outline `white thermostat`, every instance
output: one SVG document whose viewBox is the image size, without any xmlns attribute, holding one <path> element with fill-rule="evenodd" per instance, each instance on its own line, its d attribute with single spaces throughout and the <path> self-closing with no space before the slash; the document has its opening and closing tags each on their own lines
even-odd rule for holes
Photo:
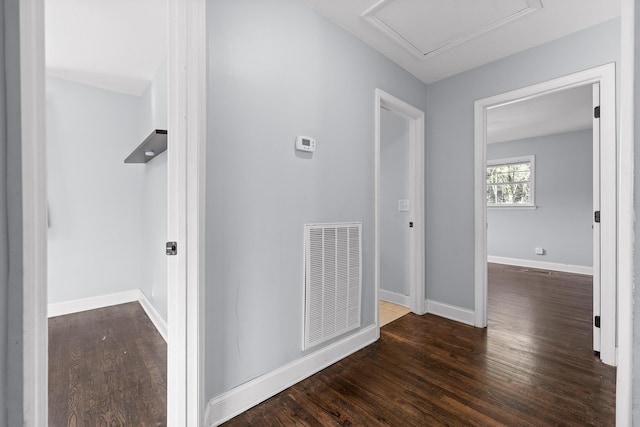
<svg viewBox="0 0 640 427">
<path fill-rule="evenodd" d="M 314 152 L 315 151 L 316 143 L 315 139 L 310 137 L 304 136 L 298 136 L 296 139 L 296 149 L 302 151 L 310 152 Z"/>
</svg>

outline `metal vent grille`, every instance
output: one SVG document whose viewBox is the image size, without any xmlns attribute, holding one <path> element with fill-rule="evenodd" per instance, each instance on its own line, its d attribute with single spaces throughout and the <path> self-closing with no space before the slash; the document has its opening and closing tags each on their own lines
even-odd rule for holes
<svg viewBox="0 0 640 427">
<path fill-rule="evenodd" d="M 338 224 L 305 224 L 305 313 L 304 350 L 360 326 L 361 272 L 361 235 L 362 223 L 342 223 Z"/>
</svg>

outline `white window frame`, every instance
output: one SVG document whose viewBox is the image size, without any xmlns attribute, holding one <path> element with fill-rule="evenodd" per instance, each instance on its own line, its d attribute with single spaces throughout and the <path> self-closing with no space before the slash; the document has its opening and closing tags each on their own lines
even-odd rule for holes
<svg viewBox="0 0 640 427">
<path fill-rule="evenodd" d="M 487 207 L 492 208 L 535 208 L 535 155 L 526 155 L 528 156 L 523 156 L 490 160 L 487 161 L 486 166 L 487 168 L 498 165 L 505 165 L 523 163 L 530 163 L 530 180 L 529 184 L 530 188 L 530 199 L 529 203 L 517 203 L 519 204 L 512 203 L 494 204 L 487 202 Z M 486 187 L 489 186 L 485 178 Z M 485 175 L 486 177 L 486 170 Z"/>
</svg>

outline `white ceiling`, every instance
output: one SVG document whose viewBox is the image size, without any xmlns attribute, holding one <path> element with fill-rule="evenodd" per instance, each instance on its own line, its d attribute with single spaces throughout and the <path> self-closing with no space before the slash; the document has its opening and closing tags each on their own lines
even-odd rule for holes
<svg viewBox="0 0 640 427">
<path fill-rule="evenodd" d="M 430 83 L 542 44 L 616 17 L 620 15 L 620 0 L 348 0 L 306 0 L 318 11 L 426 83 Z M 488 143 L 501 142 L 587 129 L 592 126 L 591 88 L 589 86 L 555 93 L 493 109 L 488 114 Z"/>
<path fill-rule="evenodd" d="M 160 0 L 45 0 L 46 58 L 47 74 L 107 89 L 138 96 L 143 93 L 167 54 L 167 2 Z"/>
<path fill-rule="evenodd" d="M 592 85 L 578 87 L 555 92 L 534 98 L 489 109 L 487 115 L 487 143 L 493 143 L 511 141 L 554 134 L 588 129 L 592 128 L 593 120 Z"/>
<path fill-rule="evenodd" d="M 564 36 L 620 15 L 620 0 L 348 0 L 306 0 L 318 11 L 426 83 L 430 83 Z"/>
<path fill-rule="evenodd" d="M 316 9 L 427 83 L 470 69 L 618 16 L 620 12 L 619 0 L 319 0 L 306 0 Z M 166 2 L 161 0 L 45 0 L 46 14 L 47 74 L 129 94 L 141 95 L 167 55 L 167 19 Z M 591 124 L 591 93 L 584 89 L 558 93 L 492 110 L 489 115 L 488 129 L 490 142 L 506 141 L 588 128 Z"/>
</svg>

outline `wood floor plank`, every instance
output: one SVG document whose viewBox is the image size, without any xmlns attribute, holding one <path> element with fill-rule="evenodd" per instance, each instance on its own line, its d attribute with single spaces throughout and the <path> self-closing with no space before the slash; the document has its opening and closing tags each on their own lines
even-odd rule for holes
<svg viewBox="0 0 640 427">
<path fill-rule="evenodd" d="M 423 316 L 408 314 L 381 329 L 381 337 L 377 342 L 320 372 L 227 422 L 228 426 L 258 425 L 271 426 L 300 425 L 433 426 L 536 426 L 551 425 L 574 426 L 611 426 L 615 424 L 615 368 L 602 364 L 592 350 L 591 312 L 592 286 L 589 276 L 489 264 L 489 327 L 480 329 L 427 314 Z"/>
<path fill-rule="evenodd" d="M 138 303 L 131 303 L 57 317 L 49 319 L 49 426 L 107 426 L 111 427 L 124 426 L 166 426 L 166 344 Z"/>
</svg>

